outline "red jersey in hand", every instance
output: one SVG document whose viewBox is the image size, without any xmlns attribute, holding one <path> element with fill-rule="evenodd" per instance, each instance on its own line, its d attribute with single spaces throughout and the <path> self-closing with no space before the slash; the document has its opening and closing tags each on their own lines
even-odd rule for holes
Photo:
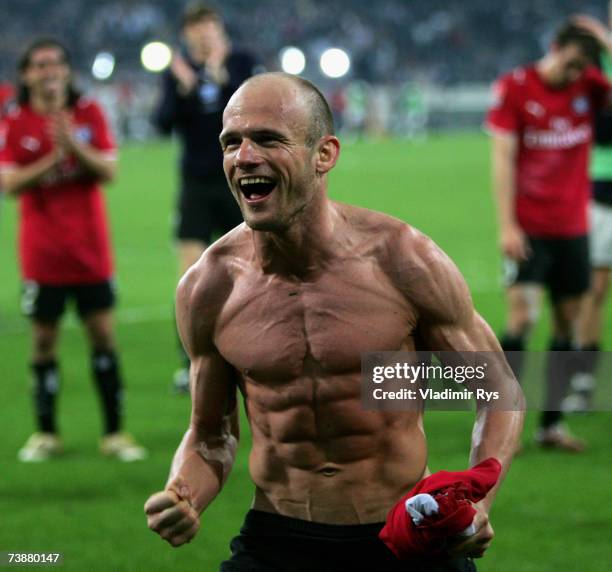
<svg viewBox="0 0 612 572">
<path fill-rule="evenodd" d="M 519 225 L 530 236 L 551 238 L 568 238 L 585 234 L 588 230 L 587 207 L 589 196 L 588 164 L 592 137 L 593 113 L 606 103 L 609 87 L 607 80 L 595 67 L 588 67 L 578 80 L 562 88 L 556 88 L 545 83 L 534 66 L 518 69 L 500 78 L 494 86 L 494 103 L 487 116 L 487 126 L 491 131 L 513 134 L 518 137 L 518 151 L 514 175 L 516 193 L 515 212 Z"/>
<path fill-rule="evenodd" d="M 35 187 L 28 189 L 19 196 L 20 206 L 19 247 L 22 275 L 24 279 L 50 285 L 89 284 L 109 280 L 113 271 L 108 228 L 105 211 L 104 198 L 97 180 L 80 166 L 75 157 L 68 156 L 60 166 Z M 29 165 L 51 152 L 54 147 L 50 135 L 50 116 L 39 114 L 26 104 L 17 108 L 7 117 L 4 144 L 0 152 L 0 170 L 9 170 Z M 115 155 L 115 146 L 109 127 L 99 106 L 89 99 L 80 98 L 70 112 L 74 137 L 111 156 Z"/>
<path fill-rule="evenodd" d="M 439 471 L 421 480 L 395 504 L 388 514 L 385 526 L 378 536 L 399 559 L 408 560 L 415 558 L 435 558 L 444 553 L 447 541 L 454 539 L 472 523 L 476 512 L 471 503 L 481 501 L 498 481 L 502 467 L 497 459 L 490 457 L 466 471 Z M 418 525 L 414 524 L 407 512 L 405 501 L 421 493 L 429 493 L 436 499 L 438 506 L 437 514 L 427 517 Z"/>
</svg>

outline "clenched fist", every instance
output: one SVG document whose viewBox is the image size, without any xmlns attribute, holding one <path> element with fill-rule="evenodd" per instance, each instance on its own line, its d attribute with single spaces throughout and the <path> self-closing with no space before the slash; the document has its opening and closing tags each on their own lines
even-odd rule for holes
<svg viewBox="0 0 612 572">
<path fill-rule="evenodd" d="M 491 544 L 495 535 L 487 514 L 480 505 L 472 502 L 472 506 L 478 511 L 474 517 L 473 522 L 476 532 L 472 535 L 466 538 L 457 537 L 450 545 L 448 549 L 449 556 L 460 557 L 481 558 L 484 554 Z"/>
<path fill-rule="evenodd" d="M 147 523 L 149 528 L 158 534 L 165 540 L 175 547 L 190 542 L 198 532 L 200 524 L 199 514 L 189 502 L 188 487 L 180 486 L 153 494 L 145 503 L 144 510 L 147 517 Z"/>
</svg>

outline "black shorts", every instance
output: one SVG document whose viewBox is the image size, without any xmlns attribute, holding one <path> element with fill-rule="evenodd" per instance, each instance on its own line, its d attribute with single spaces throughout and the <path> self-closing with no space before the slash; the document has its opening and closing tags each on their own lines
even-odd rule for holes
<svg viewBox="0 0 612 572">
<path fill-rule="evenodd" d="M 116 301 L 116 294 L 113 281 L 110 280 L 90 285 L 49 285 L 41 284 L 31 281 L 25 281 L 22 286 L 21 307 L 23 314 L 35 320 L 44 322 L 48 321 L 53 322 L 59 319 L 64 313 L 67 301 L 74 300 L 79 316 L 83 318 L 96 311 L 112 308 Z"/>
<path fill-rule="evenodd" d="M 583 235 L 575 238 L 559 239 L 550 239 L 527 237 L 532 253 L 529 259 L 520 263 L 510 259 L 504 260 L 504 278 L 505 286 L 511 286 L 515 284 L 534 283 L 547 287 L 553 300 L 557 300 L 580 295 L 588 290 L 590 283 L 590 265 L 588 235 Z"/>
<path fill-rule="evenodd" d="M 196 240 L 209 244 L 215 239 L 231 230 L 243 222 L 243 217 L 223 175 L 205 177 L 204 178 L 182 177 L 182 185 L 179 197 L 175 234 L 176 238 L 180 240 Z"/>
<path fill-rule="evenodd" d="M 239 535 L 231 541 L 232 558 L 221 564 L 220 572 L 435 572 L 475 572 L 476 568 L 472 560 L 464 558 L 429 562 L 400 562 L 377 536 L 385 523 L 354 525 L 335 525 L 316 523 L 250 509 Z"/>
</svg>

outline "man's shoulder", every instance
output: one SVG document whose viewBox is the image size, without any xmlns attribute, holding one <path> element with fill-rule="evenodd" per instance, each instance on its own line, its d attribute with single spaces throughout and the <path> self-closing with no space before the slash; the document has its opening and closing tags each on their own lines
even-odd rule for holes
<svg viewBox="0 0 612 572">
<path fill-rule="evenodd" d="M 74 106 L 75 111 L 85 114 L 94 114 L 101 113 L 101 107 L 99 103 L 94 99 L 88 96 L 83 95 L 78 98 L 75 103 Z"/>
<path fill-rule="evenodd" d="M 523 87 L 529 84 L 533 74 L 534 66 L 530 64 L 531 65 L 518 66 L 500 75 L 497 80 L 499 82 L 519 87 Z"/>
<path fill-rule="evenodd" d="M 541 82 L 534 63 L 529 65 L 519 66 L 499 76 L 494 85 L 499 89 L 504 89 L 519 97 L 533 90 L 536 85 Z"/>
<path fill-rule="evenodd" d="M 409 226 L 405 222 L 391 215 L 378 211 L 345 203 L 334 201 L 333 203 L 337 211 L 349 224 L 354 230 L 367 233 L 392 232 L 402 227 Z"/>
<path fill-rule="evenodd" d="M 348 207 L 345 215 L 357 232 L 372 239 L 370 247 L 376 250 L 375 254 L 384 271 L 401 290 L 408 294 L 417 289 L 421 291 L 430 285 L 438 287 L 440 281 L 462 281 L 459 271 L 447 254 L 427 235 L 404 221 L 383 213 L 357 207 Z"/>
<path fill-rule="evenodd" d="M 364 242 L 368 242 L 372 248 L 376 249 L 381 257 L 392 262 L 397 255 L 405 261 L 409 260 L 418 261 L 439 249 L 429 237 L 405 221 L 385 213 L 351 205 L 335 203 L 350 226 L 361 238 Z"/>
<path fill-rule="evenodd" d="M 6 125 L 15 126 L 27 121 L 30 115 L 28 106 L 24 106 L 16 104 L 16 105 L 11 106 L 5 115 L 2 120 Z"/>
<path fill-rule="evenodd" d="M 410 225 L 404 223 L 390 226 L 385 239 L 385 255 L 379 259 L 383 270 L 398 290 L 418 309 L 422 316 L 454 316 L 465 310 L 465 302 L 470 300 L 469 290 L 461 273 L 449 255 L 430 237 Z"/>
<path fill-rule="evenodd" d="M 38 132 L 44 127 L 44 119 L 33 113 L 28 106 L 15 105 L 10 110 L 1 120 L 2 126 L 3 143 L 2 147 L 13 148 L 24 143 L 23 138 L 28 136 L 33 133 L 36 133 L 36 141 L 39 137 Z M 30 143 L 35 144 L 35 140 Z"/>
<path fill-rule="evenodd" d="M 499 76 L 495 81 L 493 85 L 493 99 L 494 97 L 493 107 L 495 107 L 495 103 L 502 101 L 509 95 L 516 98 L 523 96 L 532 87 L 534 78 L 534 66 L 531 65 L 517 67 Z"/>
<path fill-rule="evenodd" d="M 192 304 L 209 304 L 213 301 L 224 300 L 232 289 L 237 268 L 241 266 L 240 262 L 246 260 L 248 256 L 247 251 L 250 245 L 247 226 L 243 223 L 219 239 L 207 248 L 198 261 L 191 267 L 180 281 L 177 293 L 178 297 L 187 300 Z"/>
</svg>

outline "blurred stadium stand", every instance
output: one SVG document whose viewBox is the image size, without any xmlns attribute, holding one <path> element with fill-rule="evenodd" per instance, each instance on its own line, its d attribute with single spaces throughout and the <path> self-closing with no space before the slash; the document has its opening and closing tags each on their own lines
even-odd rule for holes
<svg viewBox="0 0 612 572">
<path fill-rule="evenodd" d="M 222 12 L 234 43 L 258 53 L 269 69 L 278 69 L 278 53 L 285 45 L 299 46 L 306 54 L 308 63 L 303 75 L 322 85 L 330 95 L 357 81 L 363 92 L 359 97 L 366 111 L 350 110 L 356 100 L 348 97 L 337 113 L 345 115 L 345 128 L 378 132 L 409 133 L 425 119 L 430 128 L 477 126 L 486 103 L 486 92 L 489 82 L 504 70 L 539 57 L 557 25 L 571 13 L 581 12 L 605 19 L 605 2 L 590 0 L 517 0 L 501 7 L 489 0 L 337 0 L 332 3 L 321 0 L 266 0 L 260 1 L 207 2 Z M 72 50 L 75 68 L 79 71 L 81 84 L 100 93 L 120 134 L 134 139 L 151 135 L 146 117 L 154 95 L 150 86 L 158 80 L 140 66 L 140 50 L 146 42 L 157 39 L 176 45 L 178 22 L 184 3 L 178 0 L 98 0 L 93 3 L 76 0 L 2 0 L 0 14 L 3 27 L 0 37 L 0 79 L 14 79 L 15 62 L 24 47 L 35 37 L 51 35 L 64 39 Z M 324 79 L 318 70 L 318 56 L 329 46 L 343 47 L 353 59 L 350 74 L 341 80 Z M 94 82 L 89 73 L 96 53 L 103 51 L 113 52 L 117 62 L 113 76 L 105 82 Z"/>
</svg>

